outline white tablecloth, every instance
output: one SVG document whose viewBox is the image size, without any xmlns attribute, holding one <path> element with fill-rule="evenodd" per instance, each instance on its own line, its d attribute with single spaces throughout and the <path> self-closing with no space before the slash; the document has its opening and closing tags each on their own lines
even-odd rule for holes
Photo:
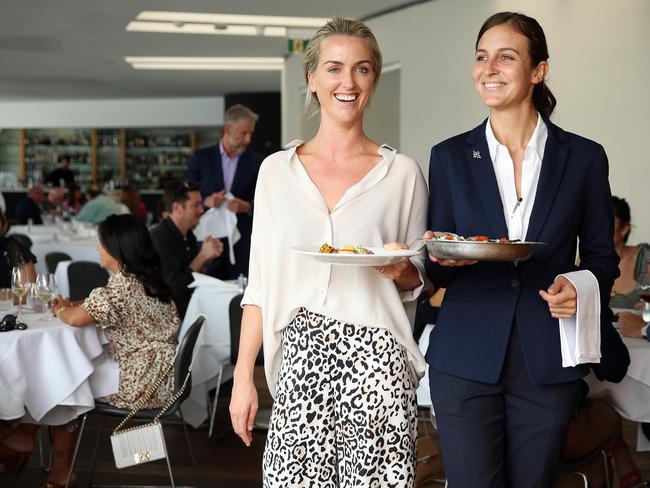
<svg viewBox="0 0 650 488">
<path fill-rule="evenodd" d="M 26 235 L 32 240 L 33 245 L 31 251 L 37 257 L 36 272 L 41 273 L 46 271 L 45 256 L 51 252 L 64 252 L 70 255 L 73 260 L 86 260 L 99 262 L 99 255 L 96 249 L 97 241 L 96 232 L 92 229 L 80 228 L 74 233 L 70 224 L 64 225 L 32 225 L 31 230 L 26 226 L 12 226 L 9 233 L 18 233 Z"/>
<path fill-rule="evenodd" d="M 105 340 L 103 334 L 93 326 L 71 327 L 56 319 L 45 322 L 37 320 L 41 315 L 23 312 L 21 319 L 30 326 L 27 330 L 0 333 L 0 420 L 18 419 L 51 425 L 61 425 L 94 408 L 94 398 L 116 393 L 119 385 L 119 371 L 117 363 L 104 353 L 102 344 Z"/>
<path fill-rule="evenodd" d="M 230 340 L 229 307 L 232 298 L 240 293 L 238 286 L 234 284 L 224 282 L 207 276 L 194 273 L 196 282 L 202 282 L 194 291 L 181 327 L 179 341 L 190 326 L 200 314 L 206 316 L 206 322 L 198 339 L 195 351 L 196 355 L 192 371 L 192 391 L 187 400 L 183 403 L 182 410 L 184 420 L 196 428 L 207 419 L 207 392 L 216 387 L 219 375 L 223 367 L 227 369 L 222 377 L 222 381 L 229 379 L 228 374 L 232 375 L 232 368 L 227 368 L 230 363 Z"/>
<path fill-rule="evenodd" d="M 650 342 L 644 339 L 623 338 L 630 355 L 630 364 L 626 377 L 619 383 L 601 382 L 592 374 L 585 378 L 590 388 L 589 396 L 602 399 L 614 407 L 622 417 L 632 421 L 643 422 L 650 422 Z M 650 450 L 650 443 L 639 430 L 637 450 Z"/>
</svg>

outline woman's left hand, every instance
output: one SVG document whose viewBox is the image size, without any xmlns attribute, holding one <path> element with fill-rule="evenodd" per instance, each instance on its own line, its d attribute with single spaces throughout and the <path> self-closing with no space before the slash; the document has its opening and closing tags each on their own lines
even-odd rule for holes
<svg viewBox="0 0 650 488">
<path fill-rule="evenodd" d="M 64 299 L 59 293 L 52 301 L 51 309 L 52 313 L 52 314 L 56 316 L 56 311 L 60 308 L 64 306 L 70 306 L 71 304 L 70 300 L 66 299 Z"/>
<path fill-rule="evenodd" d="M 548 304 L 552 317 L 557 318 L 571 318 L 577 313 L 577 292 L 574 286 L 567 278 L 560 276 L 550 285 L 547 291 L 542 290 L 538 291 L 540 295 Z"/>
<path fill-rule="evenodd" d="M 412 290 L 420 286 L 422 282 L 417 269 L 409 259 L 405 259 L 395 264 L 375 268 L 382 277 L 393 280 L 398 289 L 403 291 Z M 408 249 L 407 245 L 403 243 L 388 243 L 384 245 L 384 249 L 391 250 Z"/>
<path fill-rule="evenodd" d="M 403 277 L 406 270 L 411 267 L 414 267 L 408 258 L 397 263 L 390 265 L 375 267 L 382 277 L 392 280 L 398 280 Z M 408 249 L 407 244 L 394 242 L 395 243 L 388 243 L 383 246 L 385 250 L 393 250 Z"/>
</svg>

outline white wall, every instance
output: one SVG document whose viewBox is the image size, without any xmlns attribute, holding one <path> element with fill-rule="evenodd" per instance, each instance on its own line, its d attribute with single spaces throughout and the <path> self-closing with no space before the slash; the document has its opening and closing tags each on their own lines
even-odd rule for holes
<svg viewBox="0 0 650 488">
<path fill-rule="evenodd" d="M 223 126 L 224 101 L 223 97 L 204 97 L 202 98 L 133 99 L 103 100 L 7 102 L 0 102 L 0 129 L 15 128 L 113 128 L 146 127 Z"/>
<path fill-rule="evenodd" d="M 381 76 L 380 83 L 377 87 L 369 107 L 367 108 L 364 120 L 364 129 L 367 135 L 374 141 L 379 144 L 387 144 L 393 147 L 399 147 L 400 143 L 400 69 L 397 67 L 389 71 L 385 70 Z"/>
<path fill-rule="evenodd" d="M 610 177 L 613 193 L 626 198 L 631 205 L 635 227 L 631 241 L 650 241 L 650 220 L 647 216 L 650 185 L 650 150 L 646 141 L 649 130 L 650 98 L 647 87 L 650 73 L 647 51 L 650 44 L 650 0 L 543 0 L 436 0 L 375 19 L 368 23 L 379 40 L 385 63 L 399 63 L 401 67 L 400 92 L 400 150 L 418 160 L 426 171 L 430 147 L 437 142 L 478 125 L 487 114 L 472 86 L 471 77 L 475 37 L 481 24 L 490 15 L 501 10 L 516 10 L 535 17 L 545 30 L 549 45 L 550 61 L 549 85 L 559 101 L 553 120 L 568 131 L 578 133 L 604 144 L 610 160 Z M 296 102 L 286 105 L 283 140 L 289 140 L 301 131 L 301 110 L 290 113 Z M 294 55 L 286 65 L 287 89 L 298 90 L 303 86 L 302 73 L 294 69 L 301 64 Z M 295 92 L 286 94 L 288 98 L 297 98 Z"/>
</svg>

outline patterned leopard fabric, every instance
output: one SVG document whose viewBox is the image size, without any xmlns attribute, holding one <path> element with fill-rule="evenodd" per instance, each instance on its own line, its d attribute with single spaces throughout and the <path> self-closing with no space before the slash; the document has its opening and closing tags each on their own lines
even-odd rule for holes
<svg viewBox="0 0 650 488">
<path fill-rule="evenodd" d="M 406 351 L 388 330 L 345 323 L 303 309 L 283 332 L 283 357 L 263 461 L 263 487 L 268 488 L 316 487 L 321 488 L 382 487 L 409 488 L 413 486 L 415 474 L 417 425 L 416 385 L 412 376 Z"/>
</svg>

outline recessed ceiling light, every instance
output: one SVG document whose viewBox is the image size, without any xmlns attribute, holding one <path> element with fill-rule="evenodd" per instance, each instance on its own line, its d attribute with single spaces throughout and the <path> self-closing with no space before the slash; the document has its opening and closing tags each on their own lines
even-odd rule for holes
<svg viewBox="0 0 650 488">
<path fill-rule="evenodd" d="M 251 15 L 212 14 L 200 13 L 152 11 L 143 11 L 138 14 L 135 19 L 127 25 L 126 30 L 132 32 L 149 32 L 229 35 L 282 37 L 292 36 L 297 37 L 295 33 L 300 33 L 298 37 L 310 37 L 316 29 L 325 24 L 330 19 L 324 18 L 267 16 Z"/>
<path fill-rule="evenodd" d="M 216 24 L 217 23 L 247 25 L 262 25 L 292 27 L 309 27 L 317 29 L 331 19 L 327 18 L 303 17 L 274 16 L 256 15 L 243 15 L 208 13 L 174 12 L 164 11 L 143 11 L 136 16 L 136 20 L 149 21 L 164 21 L 171 22 L 175 21 Z"/>
<path fill-rule="evenodd" d="M 194 34 L 223 35 L 256 36 L 260 34 L 257 26 L 213 24 L 203 24 L 180 22 L 148 22 L 132 21 L 127 26 L 126 30 L 130 32 L 146 32 L 169 33 Z M 269 37 L 287 37 L 287 29 L 280 27 L 263 27 L 262 35 Z"/>
<path fill-rule="evenodd" d="M 284 65 L 284 58 L 280 57 L 146 57 L 130 56 L 125 58 L 125 61 L 131 65 L 134 69 L 165 70 L 212 70 L 235 71 L 279 71 L 283 69 Z"/>
</svg>

